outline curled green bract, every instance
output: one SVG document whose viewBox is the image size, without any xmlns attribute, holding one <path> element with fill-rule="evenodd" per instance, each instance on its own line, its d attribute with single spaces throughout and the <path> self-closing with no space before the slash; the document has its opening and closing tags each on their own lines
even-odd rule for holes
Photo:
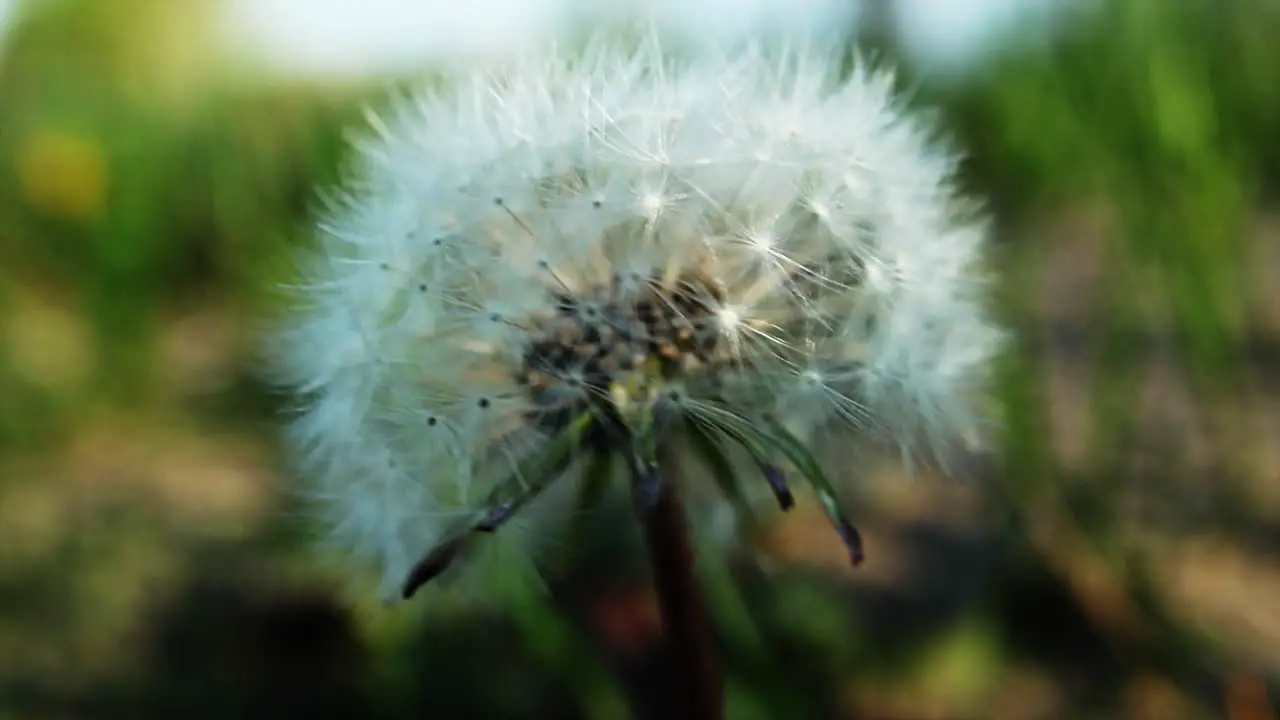
<svg viewBox="0 0 1280 720">
<path fill-rule="evenodd" d="M 657 459 L 660 443 L 674 442 L 682 431 L 690 441 L 690 446 L 709 469 L 717 486 L 739 511 L 754 517 L 726 449 L 731 442 L 751 457 L 784 511 L 795 504 L 778 461 L 787 462 L 812 488 L 834 529 L 848 548 L 854 565 L 862 563 L 864 552 L 860 533 L 846 516 L 833 485 L 807 446 L 784 426 L 769 417 L 754 421 L 728 411 L 705 411 L 654 420 L 652 413 L 634 429 L 623 425 L 615 418 L 604 418 L 584 412 L 567 425 L 541 453 L 523 463 L 493 489 L 478 513 L 462 521 L 415 564 L 402 586 L 402 597 L 407 598 L 446 570 L 479 535 L 494 532 L 562 476 L 575 459 L 590 456 L 598 463 L 603 453 L 619 452 L 629 472 L 638 513 L 650 511 L 663 482 Z M 589 447 L 590 439 L 605 437 L 608 448 Z"/>
</svg>

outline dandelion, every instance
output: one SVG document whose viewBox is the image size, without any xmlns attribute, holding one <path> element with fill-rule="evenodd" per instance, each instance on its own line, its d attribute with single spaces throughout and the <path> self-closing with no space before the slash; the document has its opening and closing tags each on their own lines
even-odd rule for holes
<svg viewBox="0 0 1280 720">
<path fill-rule="evenodd" d="M 635 48 L 602 41 L 572 59 L 550 51 L 506 65 L 467 70 L 454 82 L 400 99 L 357 144 L 359 165 L 346 193 L 331 202 L 297 291 L 304 303 L 273 336 L 274 365 L 302 405 L 290 435 L 299 468 L 336 544 L 379 568 L 388 591 L 409 595 L 496 533 L 594 456 L 621 458 L 641 513 L 653 513 L 668 487 L 694 479 L 676 473 L 675 447 L 689 447 L 752 469 L 728 479 L 730 492 L 766 493 L 785 509 L 794 503 L 791 478 L 810 484 L 858 562 L 862 544 L 837 500 L 835 473 L 816 458 L 854 438 L 884 439 L 909 458 L 944 461 L 957 440 L 972 437 L 979 424 L 974 398 L 1000 337 L 983 310 L 982 220 L 952 187 L 955 157 L 895 100 L 891 75 L 860 66 L 842 78 L 834 58 L 811 49 L 772 53 L 762 48 L 676 60 L 654 42 Z"/>
</svg>

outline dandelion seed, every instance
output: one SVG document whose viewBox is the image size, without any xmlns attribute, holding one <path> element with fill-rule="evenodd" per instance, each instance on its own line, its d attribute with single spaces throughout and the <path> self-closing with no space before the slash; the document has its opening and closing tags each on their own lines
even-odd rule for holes
<svg viewBox="0 0 1280 720">
<path fill-rule="evenodd" d="M 861 539 L 839 506 L 818 456 L 859 436 L 889 440 L 910 457 L 944 461 L 955 439 L 971 437 L 980 420 L 973 404 L 1001 335 L 983 310 L 982 223 L 965 214 L 949 178 L 956 160 L 893 98 L 891 77 L 861 66 L 841 80 L 834 61 L 815 51 L 770 52 L 763 48 L 676 61 L 654 43 L 630 50 L 602 41 L 576 60 L 548 52 L 504 67 L 477 70 L 390 109 L 358 145 L 361 163 L 353 188 L 322 220 L 319 251 L 297 291 L 305 302 L 274 338 L 274 366 L 304 407 L 291 436 L 301 475 L 329 523 L 332 541 L 380 568 L 387 586 L 408 593 L 465 556 L 474 532 L 502 534 L 581 459 L 605 449 L 625 457 L 639 506 L 652 505 L 664 479 L 655 474 L 655 449 L 684 423 L 757 462 L 768 496 L 785 509 L 795 503 L 787 477 L 811 483 L 856 562 L 862 559 Z"/>
</svg>

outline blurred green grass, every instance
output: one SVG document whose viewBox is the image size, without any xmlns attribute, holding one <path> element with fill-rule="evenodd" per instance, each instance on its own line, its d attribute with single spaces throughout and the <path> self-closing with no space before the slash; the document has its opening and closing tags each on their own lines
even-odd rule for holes
<svg viewBox="0 0 1280 720">
<path fill-rule="evenodd" d="M 893 467 L 871 472 L 861 511 L 875 556 L 861 575 L 826 561 L 840 550 L 798 512 L 756 543 L 770 563 L 707 560 L 735 717 L 1273 717 L 1280 687 L 1280 460 L 1277 456 L 1280 234 L 1275 205 L 1280 174 L 1280 3 L 1263 0 L 1117 0 L 1073 24 L 1056 44 L 1000 53 L 964 83 L 940 85 L 907 64 L 905 80 L 973 153 L 962 181 L 993 201 L 1002 311 L 1019 335 L 999 374 L 1003 432 L 998 453 L 975 459 L 969 482 L 902 481 Z M 287 269 L 288 248 L 304 240 L 316 189 L 336 180 L 345 157 L 344 132 L 381 88 L 245 82 L 209 70 L 191 33 L 163 43 L 138 28 L 200 25 L 202 4 L 50 0 L 35 4 L 0 53 L 0 717 L 254 717 L 285 712 L 335 716 L 618 717 L 629 707 L 639 718 L 664 716 L 653 621 L 643 582 L 609 543 L 583 548 L 548 598 L 528 598 L 508 608 L 385 611 L 356 601 L 311 555 L 305 522 L 283 488 L 272 436 L 280 403 L 254 378 L 253 320 L 271 309 L 270 283 Z"/>
</svg>

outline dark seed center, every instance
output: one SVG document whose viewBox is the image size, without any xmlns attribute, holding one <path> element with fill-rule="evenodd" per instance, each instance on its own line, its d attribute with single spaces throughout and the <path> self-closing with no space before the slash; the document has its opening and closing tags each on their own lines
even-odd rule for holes
<svg viewBox="0 0 1280 720">
<path fill-rule="evenodd" d="M 610 387 L 625 375 L 654 360 L 664 380 L 677 377 L 716 361 L 720 334 L 715 323 L 715 310 L 725 298 L 713 281 L 698 275 L 688 275 L 666 285 L 655 275 L 642 282 L 622 282 L 622 278 L 575 295 L 562 294 L 557 297 L 557 314 L 540 328 L 524 353 L 520 380 L 536 403 L 537 422 L 551 429 L 560 429 L 585 410 L 596 409 L 611 415 Z"/>
</svg>

